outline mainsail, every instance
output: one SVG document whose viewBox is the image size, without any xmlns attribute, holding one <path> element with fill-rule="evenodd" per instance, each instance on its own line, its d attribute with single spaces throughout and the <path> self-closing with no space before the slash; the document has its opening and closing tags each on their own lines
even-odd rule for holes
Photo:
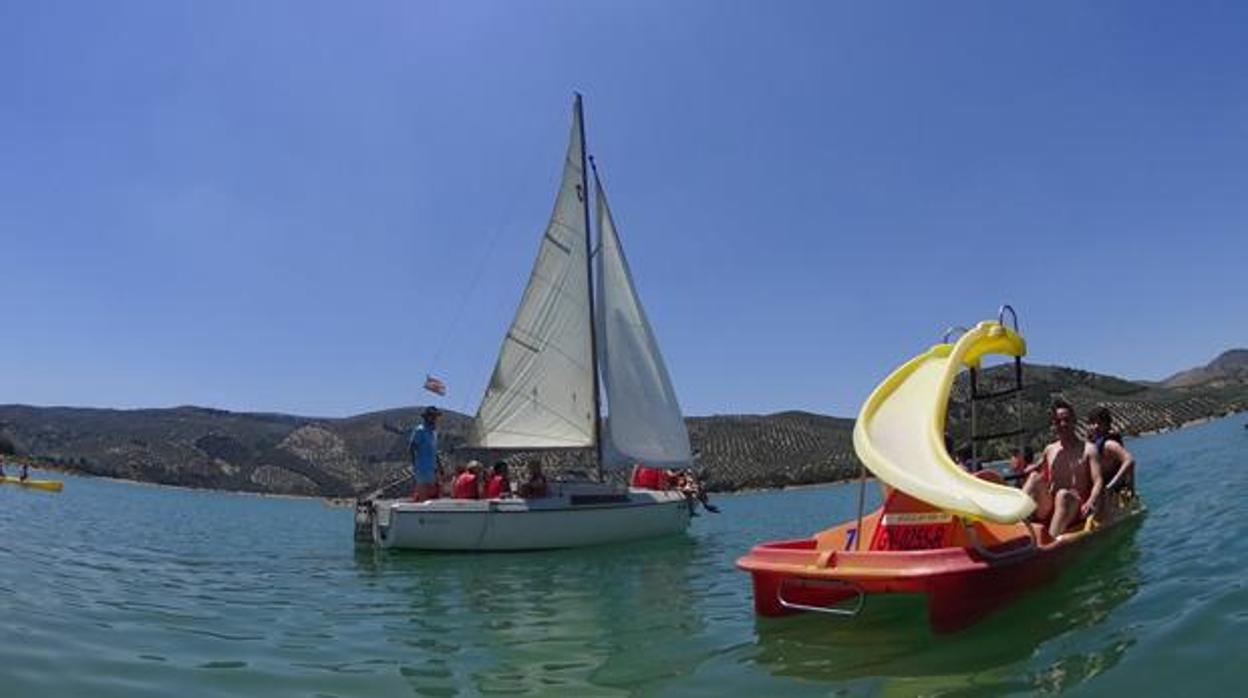
<svg viewBox="0 0 1248 698">
<path fill-rule="evenodd" d="M 532 273 L 513 322 L 506 335 L 492 376 L 477 412 L 468 444 L 483 448 L 540 448 L 593 446 L 595 433 L 594 374 L 591 331 L 584 182 L 584 146 L 579 97 L 575 105 L 571 133 L 558 194 Z"/>
<path fill-rule="evenodd" d="M 634 287 L 631 275 L 600 180 L 595 177 L 597 193 L 596 209 L 599 234 L 597 293 L 598 350 L 609 415 L 603 433 L 603 467 L 619 467 L 640 463 L 665 466 L 688 465 L 691 460 L 689 438 L 678 402 L 654 336 Z"/>
</svg>

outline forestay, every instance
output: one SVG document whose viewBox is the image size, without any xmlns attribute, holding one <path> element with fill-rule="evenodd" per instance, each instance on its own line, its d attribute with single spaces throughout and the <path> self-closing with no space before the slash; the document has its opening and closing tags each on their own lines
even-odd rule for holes
<svg viewBox="0 0 1248 698">
<path fill-rule="evenodd" d="M 678 466 L 688 465 L 691 459 L 689 439 L 677 398 L 651 328 L 634 287 L 632 279 L 600 181 L 596 181 L 599 240 L 597 287 L 597 320 L 599 324 L 599 356 L 609 415 L 603 434 L 603 467 L 621 467 L 640 462 L 651 465 Z"/>
<path fill-rule="evenodd" d="M 559 192 L 530 278 L 515 317 L 505 337 L 495 369 L 474 420 L 469 445 L 483 448 L 538 448 L 591 446 L 594 442 L 594 376 L 591 345 L 590 290 L 587 269 L 587 246 L 583 176 L 584 150 L 578 101 L 574 116 Z"/>
</svg>

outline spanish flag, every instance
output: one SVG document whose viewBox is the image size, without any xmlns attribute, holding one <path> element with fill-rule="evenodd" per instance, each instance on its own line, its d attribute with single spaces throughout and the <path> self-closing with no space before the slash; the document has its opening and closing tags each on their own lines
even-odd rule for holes
<svg viewBox="0 0 1248 698">
<path fill-rule="evenodd" d="M 447 391 L 444 382 L 439 379 L 429 375 L 427 375 L 423 386 L 425 390 L 436 394 L 440 396 L 445 396 Z"/>
</svg>

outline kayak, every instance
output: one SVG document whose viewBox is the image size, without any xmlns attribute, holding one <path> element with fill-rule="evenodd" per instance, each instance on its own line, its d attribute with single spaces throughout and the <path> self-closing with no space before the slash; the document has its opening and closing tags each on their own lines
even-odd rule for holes
<svg viewBox="0 0 1248 698">
<path fill-rule="evenodd" d="M 52 492 L 60 492 L 63 488 L 63 482 L 58 480 L 48 480 L 28 479 L 24 481 L 17 477 L 8 476 L 0 477 L 0 484 L 6 484 L 47 491 Z"/>
</svg>

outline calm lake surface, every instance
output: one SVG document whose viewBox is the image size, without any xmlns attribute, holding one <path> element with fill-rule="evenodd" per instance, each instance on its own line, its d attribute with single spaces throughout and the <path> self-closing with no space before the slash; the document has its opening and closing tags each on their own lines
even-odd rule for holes
<svg viewBox="0 0 1248 698">
<path fill-rule="evenodd" d="M 1248 673 L 1248 437 L 1244 415 L 1128 443 L 1142 462 L 1139 481 L 1151 512 L 1134 532 L 1120 537 L 1060 580 L 961 634 L 932 637 L 915 603 L 868 604 L 868 616 L 851 621 L 822 617 L 755 620 L 747 578 L 732 563 L 758 540 L 802 536 L 854 514 L 857 488 L 843 486 L 717 498 L 724 514 L 696 518 L 688 536 L 597 550 L 479 556 L 373 552 L 353 546 L 351 510 L 307 501 L 158 488 L 71 477 L 61 495 L 49 495 L 0 485 L 0 696 L 370 696 L 512 694 L 593 695 L 993 695 L 1061 692 L 1102 695 L 1241 695 Z"/>
</svg>

